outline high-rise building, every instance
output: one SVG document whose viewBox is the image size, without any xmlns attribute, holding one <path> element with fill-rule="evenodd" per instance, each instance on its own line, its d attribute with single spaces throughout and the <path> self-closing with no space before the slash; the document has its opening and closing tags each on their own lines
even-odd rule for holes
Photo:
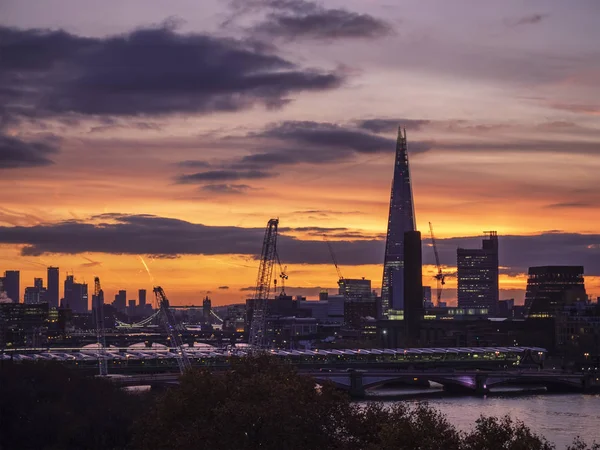
<svg viewBox="0 0 600 450">
<path fill-rule="evenodd" d="M 535 318 L 554 317 L 558 310 L 564 309 L 564 306 L 578 302 L 582 302 L 587 300 L 587 296 L 584 283 L 584 270 L 583 266 L 540 266 L 540 267 L 529 267 L 525 304 L 528 317 Z"/>
<path fill-rule="evenodd" d="M 15 303 L 20 303 L 20 271 L 16 270 L 9 270 L 5 272 L 3 283 L 4 287 L 3 288 L 6 293 L 7 297 L 11 299 Z"/>
<path fill-rule="evenodd" d="M 146 302 L 146 289 L 139 289 L 138 292 L 138 303 L 140 307 L 141 311 L 142 310 L 145 308 Z"/>
<path fill-rule="evenodd" d="M 43 286 L 43 278 L 34 278 L 34 286 L 27 287 L 25 288 L 24 301 L 25 304 L 34 304 L 45 303 L 47 302 L 46 295 L 46 290 Z"/>
<path fill-rule="evenodd" d="M 496 231 L 486 232 L 488 236 L 483 240 L 481 249 L 469 249 L 457 248 L 458 302 L 458 308 L 469 308 L 487 309 L 491 315 L 497 312 L 499 297 L 499 270 L 498 247 L 498 236 Z"/>
<path fill-rule="evenodd" d="M 418 345 L 420 330 L 420 323 L 423 318 L 424 311 L 423 300 L 422 267 L 422 250 L 421 233 L 418 231 L 410 231 L 405 233 L 404 240 L 404 316 L 407 341 L 408 345 Z"/>
<path fill-rule="evenodd" d="M 399 128 L 396 151 L 393 179 L 391 191 L 387 234 L 385 251 L 383 275 L 381 301 L 381 314 L 391 317 L 398 315 L 389 311 L 404 311 L 404 237 L 406 232 L 416 231 L 415 218 L 407 148 L 406 131 Z"/>
<path fill-rule="evenodd" d="M 76 283 L 73 275 L 67 275 L 64 284 L 64 299 L 62 306 L 69 308 L 75 313 L 87 313 L 89 309 L 88 298 L 88 285 L 83 283 Z"/>
<path fill-rule="evenodd" d="M 351 300 L 372 300 L 371 280 L 365 279 L 366 278 L 358 279 L 351 279 L 343 278 L 338 281 L 339 289 L 339 295 L 343 295 L 346 299 Z"/>
<path fill-rule="evenodd" d="M 47 267 L 47 286 L 46 299 L 48 303 L 50 308 L 57 308 L 59 305 L 59 267 Z"/>
<path fill-rule="evenodd" d="M 119 290 L 115 297 L 114 301 L 113 301 L 112 305 L 117 311 L 125 313 L 127 308 L 127 301 L 126 290 Z"/>
</svg>

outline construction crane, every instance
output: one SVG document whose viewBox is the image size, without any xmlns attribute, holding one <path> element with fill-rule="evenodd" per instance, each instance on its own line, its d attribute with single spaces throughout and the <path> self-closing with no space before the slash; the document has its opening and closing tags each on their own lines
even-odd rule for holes
<svg viewBox="0 0 600 450">
<path fill-rule="evenodd" d="M 179 329 L 177 328 L 174 316 L 170 308 L 169 301 L 162 287 L 157 286 L 153 289 L 159 309 L 161 318 L 170 340 L 171 346 L 175 348 L 176 354 L 176 358 L 180 371 L 182 374 L 191 368 L 191 364 L 185 352 Z"/>
<path fill-rule="evenodd" d="M 438 252 L 434 234 L 433 229 L 431 222 L 429 222 L 430 234 L 435 257 L 435 261 L 438 272 L 434 277 L 437 281 L 437 301 L 436 306 L 440 305 L 443 287 L 445 284 L 445 276 L 442 271 Z"/>
<path fill-rule="evenodd" d="M 287 274 L 287 265 L 283 268 L 278 254 L 276 251 L 276 257 L 277 261 L 280 271 L 279 278 L 281 278 L 281 287 L 280 296 L 284 296 L 286 295 L 285 290 L 285 281 L 289 278 Z M 274 285 L 274 289 L 276 292 L 277 284 L 277 280 L 273 280 Z"/>
<path fill-rule="evenodd" d="M 95 312 L 97 341 L 98 349 L 98 354 L 99 376 L 105 376 L 108 374 L 106 356 L 106 345 L 103 308 L 104 298 L 103 290 L 101 288 L 99 277 L 94 277 L 94 303 L 93 308 Z"/>
<path fill-rule="evenodd" d="M 277 247 L 278 219 L 270 219 L 266 228 L 263 243 L 255 293 L 253 301 L 253 312 L 250 327 L 249 344 L 251 351 L 258 351 L 268 347 L 266 321 L 268 299 L 274 263 L 277 258 Z"/>
<path fill-rule="evenodd" d="M 323 236 L 323 240 L 325 241 L 327 245 L 333 262 L 337 272 L 338 276 L 338 285 L 340 285 L 344 282 L 344 278 L 340 269 L 338 265 L 337 259 L 334 252 L 333 248 L 331 244 L 328 240 L 326 236 Z"/>
</svg>

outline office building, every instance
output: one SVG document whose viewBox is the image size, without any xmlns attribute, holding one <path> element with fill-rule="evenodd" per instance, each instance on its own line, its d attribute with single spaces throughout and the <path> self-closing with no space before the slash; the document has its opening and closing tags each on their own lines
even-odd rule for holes
<svg viewBox="0 0 600 450">
<path fill-rule="evenodd" d="M 119 290 L 115 297 L 114 302 L 113 300 L 112 306 L 118 311 L 124 313 L 126 312 L 127 306 L 126 290 Z"/>
<path fill-rule="evenodd" d="M 47 267 L 47 286 L 46 299 L 48 303 L 50 308 L 57 308 L 59 305 L 59 267 Z"/>
<path fill-rule="evenodd" d="M 134 299 L 130 299 L 128 302 L 127 310 L 127 314 L 130 316 L 134 316 L 136 312 L 136 300 Z"/>
<path fill-rule="evenodd" d="M 533 318 L 555 317 L 558 310 L 564 309 L 564 306 L 587 300 L 586 292 L 584 282 L 584 270 L 583 266 L 538 266 L 540 267 L 529 267 L 525 304 L 528 317 Z"/>
<path fill-rule="evenodd" d="M 61 306 L 71 309 L 73 313 L 87 313 L 89 308 L 88 301 L 88 285 L 83 283 L 76 283 L 73 275 L 67 275 L 64 284 L 64 298 Z"/>
<path fill-rule="evenodd" d="M 499 275 L 498 242 L 497 231 L 486 232 L 488 237 L 483 240 L 481 249 L 468 249 L 458 248 L 457 254 L 458 298 L 458 308 L 486 308 L 492 315 L 497 312 L 499 297 Z"/>
<path fill-rule="evenodd" d="M 371 281 L 363 277 L 362 279 L 348 279 L 344 278 L 340 279 L 338 283 L 339 287 L 339 295 L 343 296 L 348 300 L 369 300 L 372 298 Z"/>
<path fill-rule="evenodd" d="M 389 318 L 400 317 L 405 306 L 404 291 L 404 237 L 406 232 L 415 231 L 415 218 L 407 148 L 406 132 L 399 129 L 397 141 L 393 179 L 391 191 L 388 224 L 384 261 L 381 301 L 381 313 Z"/>
<path fill-rule="evenodd" d="M 144 310 L 145 309 L 146 301 L 146 289 L 139 289 L 138 292 L 138 303 L 140 307 L 140 310 Z"/>
<path fill-rule="evenodd" d="M 9 270 L 5 272 L 3 283 L 3 288 L 5 292 L 7 297 L 11 299 L 13 303 L 20 303 L 20 272 L 17 270 Z"/>
<path fill-rule="evenodd" d="M 47 303 L 46 290 L 43 285 L 43 278 L 34 278 L 34 286 L 27 287 L 25 288 L 24 301 L 25 304 L 32 304 Z"/>
<path fill-rule="evenodd" d="M 418 345 L 420 323 L 424 315 L 423 298 L 422 269 L 422 250 L 421 233 L 418 231 L 410 231 L 405 233 L 404 238 L 404 317 L 406 324 L 407 342 L 412 345 Z"/>
</svg>

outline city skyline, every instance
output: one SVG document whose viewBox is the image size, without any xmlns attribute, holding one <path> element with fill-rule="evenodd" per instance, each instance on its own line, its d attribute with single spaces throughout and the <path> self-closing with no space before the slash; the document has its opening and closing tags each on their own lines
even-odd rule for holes
<svg viewBox="0 0 600 450">
<path fill-rule="evenodd" d="M 493 10 L 466 2 L 406 2 L 392 6 L 379 2 L 298 2 L 298 10 L 286 9 L 281 2 L 253 1 L 244 9 L 239 2 L 179 2 L 135 8 L 108 1 L 100 7 L 76 8 L 71 0 L 59 0 L 49 5 L 7 0 L 0 8 L 0 47 L 6 57 L 0 75 L 4 86 L 15 88 L 0 104 L 0 186 L 5 194 L 0 212 L 0 270 L 21 270 L 21 287 L 29 286 L 51 266 L 61 267 L 61 285 L 67 271 L 91 285 L 98 274 L 108 295 L 121 289 L 132 292 L 158 284 L 164 286 L 174 304 L 199 303 L 208 290 L 215 305 L 244 301 L 255 281 L 263 229 L 268 217 L 279 217 L 282 229 L 281 258 L 288 267 L 288 292 L 315 295 L 320 287 L 335 289 L 337 277 L 322 235 L 332 242 L 346 278 L 369 278 L 380 288 L 397 125 L 408 130 L 417 229 L 423 233 L 423 284 L 434 286 L 433 252 L 426 238 L 427 222 L 433 222 L 446 272 L 456 273 L 456 247 L 476 248 L 483 230 L 497 230 L 500 238 L 500 298 L 523 300 L 529 266 L 584 265 L 587 291 L 595 297 L 600 293 L 600 195 L 597 188 L 600 95 L 594 85 L 600 71 L 596 46 L 598 4 L 584 1 L 576 10 L 561 2 L 505 2 Z M 456 304 L 456 278 L 449 276 L 443 299 Z M 322 18 L 330 26 L 311 27 L 305 16 Z M 359 20 L 357 27 L 339 26 L 340 17 Z M 16 73 L 26 75 L 18 86 L 13 82 Z M 281 18 L 265 26 L 264 17 Z M 173 85 L 161 84 L 167 72 Z M 21 51 L 25 42 L 32 46 L 26 54 Z M 97 95 L 105 87 L 112 95 Z"/>
</svg>

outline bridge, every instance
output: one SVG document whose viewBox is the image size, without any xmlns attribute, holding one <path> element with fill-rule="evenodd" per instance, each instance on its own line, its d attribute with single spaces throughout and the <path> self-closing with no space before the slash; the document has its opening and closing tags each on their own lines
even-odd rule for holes
<svg viewBox="0 0 600 450">
<path fill-rule="evenodd" d="M 550 392 L 583 392 L 600 391 L 600 376 L 592 374 L 575 374 L 558 371 L 528 370 L 489 371 L 409 370 L 340 370 L 322 369 L 318 370 L 300 369 L 299 374 L 312 377 L 317 384 L 329 382 L 346 391 L 352 396 L 358 398 L 364 397 L 367 391 L 391 383 L 406 383 L 427 386 L 432 382 L 440 384 L 447 392 L 477 395 L 486 395 L 492 388 L 508 385 L 524 386 L 528 385 L 543 386 Z M 120 386 L 144 386 L 163 387 L 177 384 L 180 375 L 173 373 L 126 376 L 124 375 L 114 375 L 108 379 Z"/>
</svg>

